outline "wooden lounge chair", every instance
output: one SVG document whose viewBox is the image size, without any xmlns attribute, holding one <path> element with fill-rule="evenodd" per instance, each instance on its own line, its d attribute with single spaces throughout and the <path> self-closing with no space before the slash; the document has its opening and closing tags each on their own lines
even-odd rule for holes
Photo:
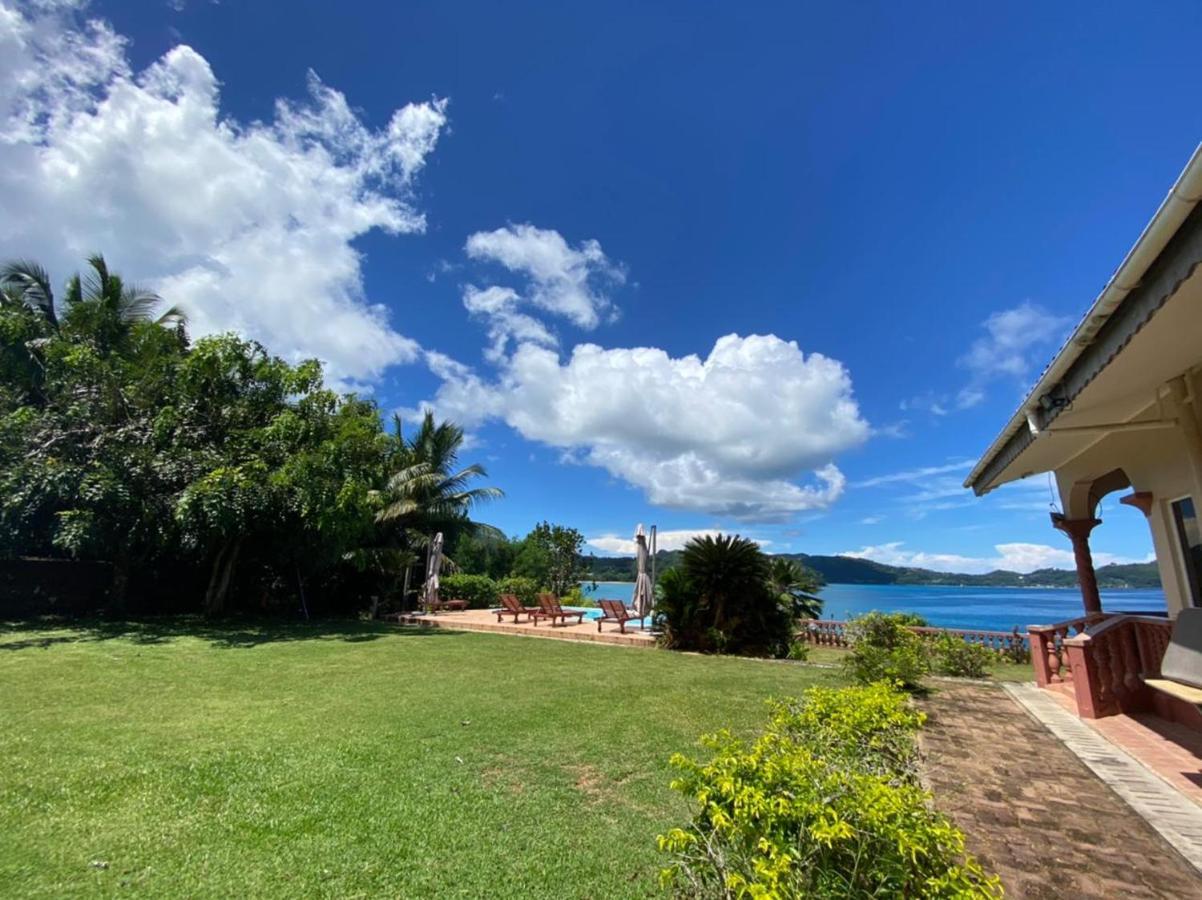
<svg viewBox="0 0 1202 900">
<path fill-rule="evenodd" d="M 1145 683 L 1150 687 L 1191 704 L 1202 710 L 1202 608 L 1182 608 L 1175 620 L 1170 642 L 1161 662 L 1159 678 L 1144 678 Z"/>
<path fill-rule="evenodd" d="M 563 625 L 568 625 L 567 619 L 575 615 L 578 619 L 577 624 L 582 624 L 585 613 L 583 610 L 573 610 L 562 607 L 559 600 L 555 595 L 548 593 L 541 593 L 538 598 L 540 609 L 531 614 L 532 623 L 537 627 L 539 619 L 544 618 L 550 619 L 553 628 L 558 620 Z"/>
<path fill-rule="evenodd" d="M 599 603 L 603 615 L 597 620 L 598 633 L 602 630 L 602 623 L 607 621 L 618 622 L 620 633 L 625 634 L 625 622 L 636 620 L 642 625 L 646 617 L 638 615 L 634 610 L 626 608 L 622 601 L 602 599 Z"/>
<path fill-rule="evenodd" d="M 522 605 L 516 595 L 503 593 L 500 597 L 502 608 L 496 611 L 498 623 L 502 621 L 504 616 L 512 614 L 514 618 L 514 624 L 518 624 L 520 616 L 524 614 L 533 619 L 534 614 L 540 612 L 540 607 L 527 607 Z"/>
</svg>

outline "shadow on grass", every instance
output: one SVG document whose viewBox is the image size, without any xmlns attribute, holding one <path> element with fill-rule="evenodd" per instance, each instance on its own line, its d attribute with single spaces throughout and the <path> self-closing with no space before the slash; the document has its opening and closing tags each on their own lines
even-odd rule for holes
<svg viewBox="0 0 1202 900">
<path fill-rule="evenodd" d="M 328 619 L 299 622 L 271 619 L 237 620 L 208 620 L 198 616 L 174 616 L 131 620 L 38 618 L 0 621 L 0 652 L 37 648 L 45 649 L 58 644 L 123 640 L 142 645 L 166 644 L 183 637 L 201 638 L 215 647 L 225 649 L 249 648 L 272 643 L 323 640 L 337 640 L 352 643 L 373 641 L 385 636 L 414 637 L 450 637 L 459 633 L 443 629 L 404 627 L 378 622 L 347 619 Z M 54 632 L 50 634 L 17 637 L 15 633 L 26 633 L 32 631 Z"/>
</svg>

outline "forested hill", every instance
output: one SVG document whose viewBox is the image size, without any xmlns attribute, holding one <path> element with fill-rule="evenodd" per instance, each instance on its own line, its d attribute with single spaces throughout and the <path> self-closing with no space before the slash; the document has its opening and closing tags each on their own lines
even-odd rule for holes
<svg viewBox="0 0 1202 900">
<path fill-rule="evenodd" d="M 869 560 L 848 557 L 799 554 L 779 554 L 787 558 L 794 559 L 820 574 L 827 583 L 864 584 L 895 584 L 1024 587 L 1076 587 L 1076 574 L 1073 570 L 1043 569 L 1026 574 L 1011 571 L 999 570 L 985 574 L 947 573 L 917 568 L 891 566 Z M 1160 587 L 1159 573 L 1155 562 L 1124 565 L 1108 565 L 1097 568 L 1098 585 L 1103 589 Z M 632 557 L 592 557 L 586 561 L 586 567 L 594 580 L 634 580 L 635 562 Z M 674 565 L 680 551 L 661 551 L 657 556 L 657 567 L 661 570 Z"/>
</svg>

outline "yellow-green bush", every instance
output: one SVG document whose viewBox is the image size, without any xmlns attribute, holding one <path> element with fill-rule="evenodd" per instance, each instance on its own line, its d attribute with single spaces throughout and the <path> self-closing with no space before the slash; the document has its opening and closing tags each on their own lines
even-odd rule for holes
<svg viewBox="0 0 1202 900">
<path fill-rule="evenodd" d="M 682 772 L 672 787 L 692 799 L 698 808 L 691 824 L 659 836 L 659 847 L 673 858 L 663 872 L 664 884 L 680 896 L 771 898 L 989 898 L 1001 896 L 1000 883 L 965 852 L 963 833 L 930 805 L 930 797 L 919 785 L 914 768 L 914 734 L 923 720 L 902 695 L 884 685 L 839 690 L 814 688 L 800 700 L 775 704 L 766 730 L 750 744 L 725 731 L 702 739 L 714 756 L 704 763 L 676 755 L 671 763 Z"/>
</svg>

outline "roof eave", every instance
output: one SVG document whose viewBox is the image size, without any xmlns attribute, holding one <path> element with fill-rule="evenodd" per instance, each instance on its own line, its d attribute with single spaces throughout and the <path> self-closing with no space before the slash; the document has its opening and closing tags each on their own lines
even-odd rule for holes
<svg viewBox="0 0 1202 900">
<path fill-rule="evenodd" d="M 1165 199 L 1119 267 L 1003 429 L 968 475 L 962 487 L 971 489 L 979 496 L 993 489 L 993 480 L 1035 439 L 1028 422 L 1029 415 L 1038 415 L 1041 399 L 1052 390 L 1095 338 L 1129 294 L 1139 285 L 1144 275 L 1160 255 L 1186 219 L 1202 199 L 1202 143 L 1195 150 Z M 1002 467 L 993 464 L 1004 451 L 1009 458 Z M 991 470 L 989 479 L 982 479 L 987 470 Z"/>
</svg>

